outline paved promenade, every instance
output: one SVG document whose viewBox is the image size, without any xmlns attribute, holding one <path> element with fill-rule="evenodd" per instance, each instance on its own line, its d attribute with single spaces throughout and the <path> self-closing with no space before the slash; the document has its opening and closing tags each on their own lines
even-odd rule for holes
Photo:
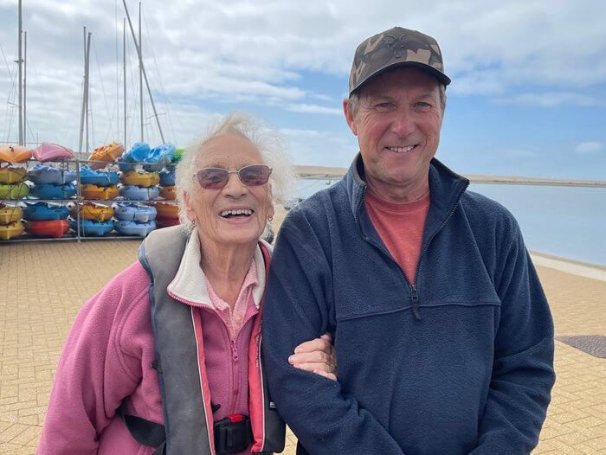
<svg viewBox="0 0 606 455">
<path fill-rule="evenodd" d="M 139 241 L 133 240 L 0 244 L 0 454 L 34 454 L 57 361 L 68 330 L 81 304 L 104 285 L 113 275 L 135 259 Z M 539 446 L 533 454 L 589 454 L 606 453 L 606 359 L 597 357 L 557 340 L 555 362 L 558 378 Z M 558 337 L 590 335 L 606 335 L 606 270 L 587 267 L 546 257 L 536 257 L 538 269 L 552 308 Z M 291 433 L 285 454 L 294 455 L 295 438 Z"/>
</svg>

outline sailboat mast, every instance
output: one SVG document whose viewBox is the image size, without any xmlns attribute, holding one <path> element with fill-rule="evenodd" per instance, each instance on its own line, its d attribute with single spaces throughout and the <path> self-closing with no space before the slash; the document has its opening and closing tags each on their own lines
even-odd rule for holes
<svg viewBox="0 0 606 455">
<path fill-rule="evenodd" d="M 126 19 L 123 19 L 123 99 L 124 121 L 124 141 L 123 143 L 126 148 L 127 145 L 127 104 L 126 81 Z"/>
<path fill-rule="evenodd" d="M 18 67 L 18 93 L 19 101 L 18 99 L 19 131 L 19 145 L 23 145 L 24 142 L 23 137 L 23 81 L 22 66 L 23 62 L 22 55 L 22 1 L 20 0 L 18 2 L 18 61 L 17 59 Z"/>
<path fill-rule="evenodd" d="M 162 142 L 164 143 L 165 141 L 159 119 L 153 99 L 146 72 L 143 63 L 141 51 L 134 31 L 128 10 L 125 0 L 123 2 L 127 18 L 133 39 L 139 58 L 140 64 L 143 74 L 152 107 Z"/>
<path fill-rule="evenodd" d="M 23 32 L 24 42 L 24 49 L 23 86 L 23 144 L 21 145 L 26 145 L 27 141 L 26 137 L 27 123 L 26 121 L 27 117 L 27 111 L 26 109 L 27 105 L 26 101 L 27 97 L 27 83 L 26 85 L 27 77 L 27 32 Z"/>
<path fill-rule="evenodd" d="M 85 65 L 84 72 L 84 78 L 83 91 L 82 104 L 80 128 L 79 147 L 77 152 L 82 153 L 82 148 L 84 132 L 85 120 L 86 118 L 86 144 L 85 149 L 88 153 L 88 106 L 89 76 L 88 72 L 89 64 L 89 56 L 91 37 L 91 33 L 86 33 L 86 27 L 83 28 L 84 38 L 84 61 Z"/>
<path fill-rule="evenodd" d="M 139 30 L 138 28 L 139 36 L 139 50 L 138 54 L 139 58 L 139 86 L 140 94 L 139 92 L 140 106 L 140 124 L 141 142 L 144 142 L 144 121 L 143 98 L 143 73 L 142 50 L 142 43 L 141 10 L 141 2 L 139 2 Z"/>
</svg>

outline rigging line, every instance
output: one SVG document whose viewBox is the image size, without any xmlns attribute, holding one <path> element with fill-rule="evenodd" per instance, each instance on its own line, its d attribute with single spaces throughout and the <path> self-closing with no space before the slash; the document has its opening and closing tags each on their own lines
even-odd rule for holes
<svg viewBox="0 0 606 455">
<path fill-rule="evenodd" d="M 115 30 L 115 51 L 116 73 L 116 109 L 117 131 L 118 135 L 120 135 L 120 130 L 121 126 L 120 121 L 120 109 L 121 105 L 120 100 L 120 90 L 121 86 L 119 56 L 119 41 L 118 18 L 118 0 L 115 0 L 114 16 Z"/>
<path fill-rule="evenodd" d="M 101 68 L 101 65 L 99 61 L 99 57 L 96 48 L 96 44 L 93 43 L 93 52 L 95 56 L 95 60 L 99 77 L 101 89 L 101 93 L 103 98 L 103 103 L 105 106 L 105 111 L 109 113 L 108 124 L 108 134 L 114 137 L 113 124 L 113 109 L 109 106 L 108 102 L 108 98 L 105 91 L 104 86 Z M 92 119 L 92 109 L 90 109 L 91 117 Z M 93 132 L 94 132 L 94 128 L 91 128 Z M 105 137 L 108 138 L 107 134 Z"/>
<path fill-rule="evenodd" d="M 0 44 L 0 51 L 2 52 L 3 60 L 7 69 L 9 77 L 8 85 L 11 86 L 7 94 L 6 105 L 5 124 L 7 127 L 7 138 L 6 142 L 9 142 L 10 135 L 10 131 L 11 127 L 13 114 L 8 112 L 14 109 L 16 103 L 12 102 L 16 96 L 16 72 L 11 71 L 11 68 L 1 43 Z"/>
<path fill-rule="evenodd" d="M 171 103 L 169 98 L 166 94 L 162 78 L 162 73 L 159 68 L 157 57 L 153 46 L 149 46 L 146 48 L 151 49 L 151 52 L 155 68 L 158 76 L 157 77 L 160 87 L 160 92 L 163 97 L 163 103 L 165 107 L 169 111 L 166 116 L 171 130 L 171 134 L 174 139 L 175 137 L 175 131 L 174 126 L 172 122 L 172 117 L 170 111 Z M 144 17 L 143 19 L 147 36 L 147 40 L 150 40 L 151 35 L 149 31 L 149 25 L 147 19 Z"/>
</svg>

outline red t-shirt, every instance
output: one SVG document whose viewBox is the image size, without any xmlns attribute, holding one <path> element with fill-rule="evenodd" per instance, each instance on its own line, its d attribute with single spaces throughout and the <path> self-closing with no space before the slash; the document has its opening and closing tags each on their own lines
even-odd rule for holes
<svg viewBox="0 0 606 455">
<path fill-rule="evenodd" d="M 365 196 L 365 206 L 371 220 L 381 239 L 389 252 L 404 272 L 409 282 L 414 283 L 418 261 L 421 251 L 424 227 L 430 204 L 430 197 L 429 193 L 419 200 L 408 203 L 395 203 L 384 201 L 369 190 Z"/>
</svg>

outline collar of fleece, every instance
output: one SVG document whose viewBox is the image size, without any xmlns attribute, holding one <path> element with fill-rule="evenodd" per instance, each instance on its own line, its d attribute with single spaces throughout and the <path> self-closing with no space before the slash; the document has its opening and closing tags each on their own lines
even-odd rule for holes
<svg viewBox="0 0 606 455">
<path fill-rule="evenodd" d="M 195 228 L 190 235 L 179 266 L 177 273 L 167 289 L 168 294 L 173 298 L 193 306 L 202 306 L 213 307 L 209 296 L 203 271 L 200 266 L 201 258 L 200 242 Z M 257 243 L 253 260 L 255 261 L 257 272 L 257 283 L 254 287 L 253 292 L 253 297 L 256 308 L 258 309 L 262 298 L 266 280 L 266 271 L 263 256 L 259 246 Z"/>
</svg>

